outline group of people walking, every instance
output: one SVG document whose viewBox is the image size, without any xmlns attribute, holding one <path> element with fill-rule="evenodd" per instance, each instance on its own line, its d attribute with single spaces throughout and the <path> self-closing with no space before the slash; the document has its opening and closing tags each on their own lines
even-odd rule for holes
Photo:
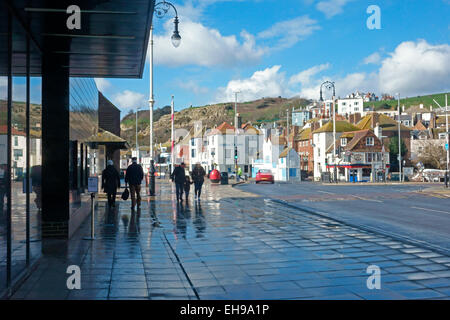
<svg viewBox="0 0 450 320">
<path fill-rule="evenodd" d="M 144 173 L 141 165 L 137 164 L 137 158 L 133 156 L 132 160 L 132 164 L 127 167 L 125 178 L 125 183 L 127 188 L 129 185 L 129 191 L 131 195 L 131 201 L 132 203 L 131 208 L 133 211 L 135 207 L 140 208 L 141 200 L 141 196 L 140 194 L 142 181 L 144 177 Z M 112 160 L 108 160 L 106 169 L 102 173 L 102 188 L 107 195 L 108 201 L 108 205 L 111 207 L 115 207 L 115 202 L 117 193 L 117 189 L 120 188 L 120 177 L 119 173 L 115 167 Z"/>
<path fill-rule="evenodd" d="M 184 192 L 186 201 L 188 201 L 191 185 L 194 184 L 195 192 L 194 200 L 200 200 L 201 192 L 204 181 L 204 177 L 207 175 L 203 167 L 198 162 L 192 172 L 192 181 L 189 175 L 186 175 L 185 164 L 181 162 L 181 165 L 175 167 L 175 168 L 171 175 L 171 180 L 175 183 L 176 187 L 176 191 L 177 201 L 183 201 L 183 194 Z"/>
<path fill-rule="evenodd" d="M 179 202 L 183 201 L 183 193 L 185 196 L 186 201 L 188 201 L 191 185 L 194 184 L 195 194 L 195 200 L 200 200 L 202 188 L 206 174 L 204 169 L 198 162 L 191 173 L 192 178 L 188 175 L 186 175 L 185 164 L 181 163 L 175 167 L 171 175 L 171 180 L 175 183 L 177 200 Z M 137 163 L 137 157 L 132 157 L 132 164 L 128 166 L 125 176 L 125 183 L 129 190 L 131 197 L 131 209 L 134 210 L 136 206 L 139 210 L 141 203 L 141 186 L 144 175 L 142 166 Z M 102 173 L 102 188 L 107 195 L 109 207 L 115 207 L 115 202 L 118 188 L 120 188 L 120 176 L 112 160 L 107 160 L 107 166 Z"/>
</svg>

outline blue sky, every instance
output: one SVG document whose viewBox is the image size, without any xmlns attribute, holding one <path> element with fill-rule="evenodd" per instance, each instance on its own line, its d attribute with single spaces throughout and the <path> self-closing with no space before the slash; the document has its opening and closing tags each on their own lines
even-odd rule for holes
<svg viewBox="0 0 450 320">
<path fill-rule="evenodd" d="M 180 19 L 181 46 L 175 50 L 169 40 L 174 25 L 171 17 L 163 19 L 154 17 L 155 47 L 154 83 L 156 108 L 170 104 L 170 95 L 175 95 L 176 109 L 232 100 L 234 91 L 240 91 L 239 100 L 243 101 L 272 96 L 318 98 L 318 88 L 323 80 L 336 81 L 337 95 L 344 96 L 354 91 L 373 92 L 378 94 L 400 92 L 404 97 L 446 91 L 450 90 L 450 48 L 449 44 L 450 24 L 450 0 L 442 0 L 257 0 L 183 0 L 171 2 L 178 8 Z M 138 106 L 148 108 L 149 84 L 149 71 L 147 62 L 143 79 L 130 80 L 114 79 L 97 79 L 98 88 L 125 113 Z M 366 12 L 369 5 L 378 5 L 381 11 L 381 29 L 370 30 L 365 22 L 371 15 Z"/>
</svg>

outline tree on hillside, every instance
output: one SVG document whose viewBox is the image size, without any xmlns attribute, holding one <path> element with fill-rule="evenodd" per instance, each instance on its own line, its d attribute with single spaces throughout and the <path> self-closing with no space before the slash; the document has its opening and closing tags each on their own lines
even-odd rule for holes
<svg viewBox="0 0 450 320">
<path fill-rule="evenodd" d="M 391 171 L 399 170 L 398 161 L 399 148 L 398 143 L 398 136 L 395 136 L 390 139 L 389 147 L 390 153 L 390 159 Z M 408 151 L 408 150 L 403 140 L 401 140 L 401 148 L 402 160 L 403 160 Z"/>
<path fill-rule="evenodd" d="M 417 159 L 424 164 L 425 168 L 432 169 L 444 170 L 446 167 L 446 152 L 442 144 L 431 141 L 425 141 L 427 140 L 421 142 L 421 151 Z"/>
</svg>

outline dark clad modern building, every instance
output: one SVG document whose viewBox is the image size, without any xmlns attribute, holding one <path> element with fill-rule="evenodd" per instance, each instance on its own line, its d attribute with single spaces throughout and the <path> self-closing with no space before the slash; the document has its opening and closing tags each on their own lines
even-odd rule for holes
<svg viewBox="0 0 450 320">
<path fill-rule="evenodd" d="M 48 1 L 44 0 L 1 0 L 0 8 L 0 126 L 6 128 L 0 143 L 0 282 L 0 297 L 11 291 L 17 282 L 32 269 L 33 264 L 39 257 L 47 239 L 52 237 L 68 239 L 83 220 L 86 179 L 92 170 L 93 160 L 84 139 L 98 132 L 98 115 L 118 112 L 99 95 L 92 77 L 142 78 L 155 0 L 69 0 Z M 70 30 L 67 25 L 67 7 L 77 5 L 81 10 L 81 28 Z M 23 166 L 24 171 L 20 179 L 13 175 L 14 165 Z M 113 131 L 117 128 L 112 118 L 101 123 Z"/>
</svg>

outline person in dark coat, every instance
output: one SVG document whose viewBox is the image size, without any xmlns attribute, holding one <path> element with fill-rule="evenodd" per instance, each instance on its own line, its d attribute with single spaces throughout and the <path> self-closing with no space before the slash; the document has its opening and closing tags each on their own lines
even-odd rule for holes
<svg viewBox="0 0 450 320">
<path fill-rule="evenodd" d="M 192 176 L 195 187 L 195 199 L 201 200 L 200 199 L 202 187 L 206 173 L 204 169 L 199 162 L 198 162 L 192 172 Z"/>
<path fill-rule="evenodd" d="M 176 188 L 177 201 L 182 201 L 183 192 L 185 180 L 185 164 L 183 163 L 182 162 L 180 166 L 176 166 L 174 170 L 171 175 L 171 178 L 172 182 L 175 182 Z"/>
<path fill-rule="evenodd" d="M 144 177 L 144 173 L 141 165 L 137 164 L 137 158 L 133 156 L 132 160 L 132 164 L 127 168 L 125 178 L 125 182 L 129 184 L 130 188 L 131 197 L 132 203 L 132 211 L 137 203 L 138 208 L 140 207 L 141 199 L 140 193 L 141 189 L 141 184 Z"/>
<path fill-rule="evenodd" d="M 39 212 L 41 210 L 41 206 L 42 200 L 41 201 L 42 195 L 41 181 L 42 179 L 42 166 L 40 165 L 36 165 L 31 168 L 30 176 L 31 178 L 32 190 L 35 192 L 36 196 L 34 201 Z"/>
<path fill-rule="evenodd" d="M 107 167 L 103 170 L 102 175 L 102 188 L 107 195 L 108 201 L 108 205 L 111 207 L 115 207 L 115 202 L 117 190 L 120 186 L 120 176 L 118 172 L 114 166 L 112 160 L 108 160 Z"/>
<path fill-rule="evenodd" d="M 189 198 L 190 188 L 192 183 L 193 185 L 193 183 L 188 175 L 185 177 L 184 188 L 186 200 L 186 202 L 187 202 Z"/>
<path fill-rule="evenodd" d="M 5 164 L 0 164 L 0 215 L 2 215 L 4 211 L 4 205 L 5 201 L 4 201 L 7 191 L 7 182 L 8 184 L 7 177 L 8 177 L 7 170 L 7 165 Z"/>
</svg>

